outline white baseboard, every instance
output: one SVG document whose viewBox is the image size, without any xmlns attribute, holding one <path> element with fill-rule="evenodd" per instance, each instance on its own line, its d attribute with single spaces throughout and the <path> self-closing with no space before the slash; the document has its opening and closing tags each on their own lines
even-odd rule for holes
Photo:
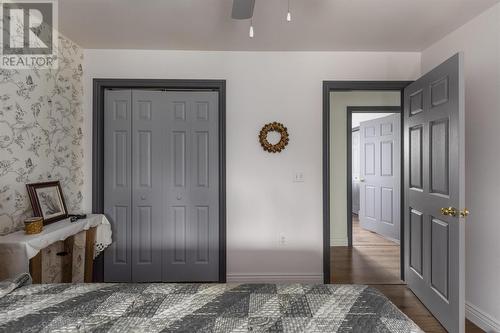
<svg viewBox="0 0 500 333">
<path fill-rule="evenodd" d="M 331 246 L 348 246 L 348 239 L 346 238 L 336 239 L 332 238 L 330 244 L 331 242 Z"/>
<path fill-rule="evenodd" d="M 319 284 L 323 283 L 323 274 L 227 274 L 227 282 L 230 283 L 319 283 Z"/>
<path fill-rule="evenodd" d="M 500 320 L 494 318 L 490 315 L 481 310 L 477 307 L 469 303 L 466 303 L 465 310 L 466 318 L 483 330 L 488 333 L 500 333 Z"/>
</svg>

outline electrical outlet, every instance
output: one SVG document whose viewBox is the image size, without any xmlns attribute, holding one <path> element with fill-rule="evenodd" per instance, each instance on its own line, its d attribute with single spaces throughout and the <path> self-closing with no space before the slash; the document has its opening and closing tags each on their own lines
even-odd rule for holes
<svg viewBox="0 0 500 333">
<path fill-rule="evenodd" d="M 304 182 L 305 180 L 305 176 L 304 172 L 300 171 L 296 172 L 295 171 L 293 181 L 296 182 Z"/>
</svg>

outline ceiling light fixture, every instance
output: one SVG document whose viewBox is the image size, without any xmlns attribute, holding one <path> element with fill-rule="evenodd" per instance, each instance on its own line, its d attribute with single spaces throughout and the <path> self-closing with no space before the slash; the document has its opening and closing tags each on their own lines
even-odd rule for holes
<svg viewBox="0 0 500 333">
<path fill-rule="evenodd" d="M 253 21 L 254 7 L 256 0 L 233 0 L 232 17 L 234 19 L 241 20 L 245 20 L 249 19 L 250 21 L 249 34 L 249 38 L 254 38 L 255 34 L 254 32 Z M 291 7 L 291 0 L 287 0 L 287 7 L 286 22 L 292 22 Z"/>
<path fill-rule="evenodd" d="M 290 0 L 288 0 L 288 9 L 286 19 L 287 22 L 291 22 L 292 19 L 290 9 Z"/>
<path fill-rule="evenodd" d="M 250 38 L 254 38 L 254 32 L 253 23 L 253 19 L 250 20 L 249 36 Z"/>
</svg>

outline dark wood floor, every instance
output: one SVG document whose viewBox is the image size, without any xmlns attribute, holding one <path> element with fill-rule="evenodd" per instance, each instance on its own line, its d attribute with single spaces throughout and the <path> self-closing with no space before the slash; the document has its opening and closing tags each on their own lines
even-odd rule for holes
<svg viewBox="0 0 500 333">
<path fill-rule="evenodd" d="M 332 251 L 331 257 L 335 266 L 332 272 L 332 279 L 338 283 L 373 284 L 400 284 L 404 283 L 400 279 L 400 249 L 399 245 L 382 237 L 375 233 L 366 230 L 360 227 L 357 219 L 353 219 L 353 247 L 335 247 L 335 251 Z"/>
<path fill-rule="evenodd" d="M 447 332 L 418 299 L 400 279 L 399 245 L 387 240 L 380 236 L 360 228 L 357 220 L 353 220 L 353 247 L 331 247 L 331 283 L 360 284 L 367 284 L 379 290 L 387 297 L 403 312 L 409 317 L 423 330 L 430 333 Z M 466 320 L 466 333 L 478 333 L 483 331 L 470 322 Z"/>
</svg>

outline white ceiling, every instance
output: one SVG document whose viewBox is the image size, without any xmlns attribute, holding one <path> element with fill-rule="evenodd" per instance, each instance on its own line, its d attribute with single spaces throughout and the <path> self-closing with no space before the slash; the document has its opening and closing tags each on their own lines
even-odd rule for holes
<svg viewBox="0 0 500 333">
<path fill-rule="evenodd" d="M 292 23 L 285 22 L 287 0 L 256 0 L 254 16 L 255 39 L 248 38 L 249 21 L 231 20 L 232 0 L 59 0 L 59 27 L 61 32 L 85 48 L 175 49 L 184 50 L 221 50 L 312 51 L 420 51 L 493 5 L 500 0 L 291 0 Z"/>
<path fill-rule="evenodd" d="M 363 122 L 384 117 L 394 114 L 395 113 L 353 113 L 352 116 L 352 128 L 354 128 L 359 127 L 361 122 Z"/>
</svg>

